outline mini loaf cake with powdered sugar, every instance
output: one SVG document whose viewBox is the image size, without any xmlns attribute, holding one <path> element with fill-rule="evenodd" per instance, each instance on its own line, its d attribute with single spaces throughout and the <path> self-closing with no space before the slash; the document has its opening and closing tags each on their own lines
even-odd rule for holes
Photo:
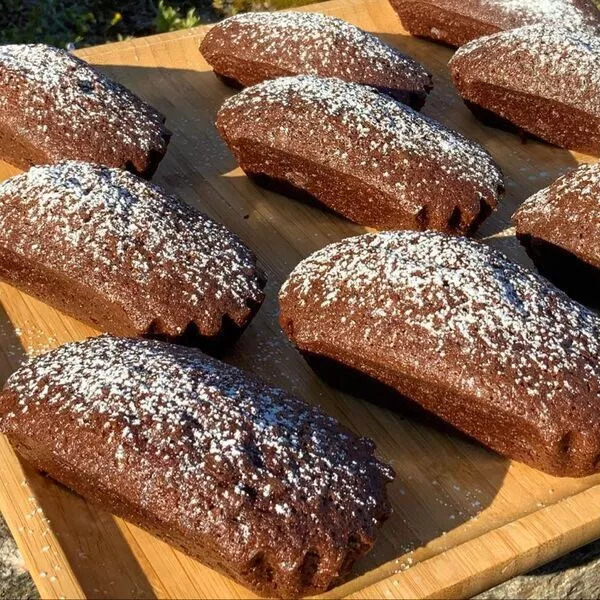
<svg viewBox="0 0 600 600">
<path fill-rule="evenodd" d="M 285 11 L 249 13 L 233 16 L 214 26 L 203 40 L 200 49 L 204 57 L 218 75 L 234 86 L 243 87 L 284 76 L 308 74 L 339 78 L 348 81 L 369 85 L 418 110 L 422 107 L 433 85 L 431 76 L 419 63 L 386 44 L 376 37 L 338 18 L 317 13 Z"/>
<path fill-rule="evenodd" d="M 598 35 L 600 31 L 600 13 L 592 0 L 389 0 L 401 19 L 403 25 L 410 33 L 457 47 L 461 46 L 477 38 L 495 33 L 533 24 L 544 24 L 561 27 L 574 32 L 586 31 L 592 35 Z"/>
<path fill-rule="evenodd" d="M 145 177 L 152 175 L 166 151 L 171 133 L 164 127 L 165 117 L 123 86 L 111 80 L 82 60 L 63 50 L 41 44 L 0 45 L 0 158 L 23 169 L 32 165 L 54 163 L 69 159 L 87 161 L 128 169 Z"/>
<path fill-rule="evenodd" d="M 0 397 L 0 429 L 26 460 L 92 502 L 144 528 L 202 562 L 267 597 L 293 597 L 325 591 L 343 578 L 356 558 L 372 548 L 379 526 L 391 513 L 384 486 L 393 479 L 393 470 L 376 458 L 372 441 L 357 437 L 329 416 L 282 391 L 268 387 L 237 369 L 187 348 L 157 341 L 102 337 L 65 345 L 32 361 L 10 377 Z"/>
<path fill-rule="evenodd" d="M 173 196 L 127 171 L 77 162 L 66 162 L 55 165 L 40 166 L 0 183 L 0 278 L 102 330 L 121 335 L 185 338 L 194 341 L 220 340 L 243 329 L 262 302 L 264 281 L 257 271 L 254 255 L 234 234 Z"/>
<path fill-rule="evenodd" d="M 600 470 L 600 318 L 559 291 L 541 277 L 513 263 L 491 248 L 463 237 L 451 237 L 432 232 L 388 232 L 354 237 L 328 246 L 304 260 L 294 270 L 280 292 L 280 318 L 283 329 L 301 351 L 331 359 L 358 370 L 394 388 L 465 433 L 502 454 L 559 476 L 584 476 Z"/>
<path fill-rule="evenodd" d="M 460 94 L 476 115 L 486 122 L 519 130 L 561 147 L 599 155 L 600 151 L 600 38 L 580 32 L 575 33 L 542 25 L 534 25 L 496 34 L 476 40 L 459 49 L 449 63 L 455 84 Z"/>
<path fill-rule="evenodd" d="M 495 207 L 503 191 L 502 174 L 491 157 L 482 147 L 398 102 L 368 87 L 331 78 L 299 76 L 267 81 L 247 89 L 227 100 L 218 113 L 217 128 L 245 172 L 259 181 L 293 194 L 300 191 L 313 197 L 331 209 L 359 224 L 380 228 L 436 229 L 456 233 L 471 232 Z"/>
<path fill-rule="evenodd" d="M 513 216 L 517 236 L 540 271 L 575 298 L 596 307 L 600 305 L 600 164 L 590 164 L 581 166 L 560 178 L 547 188 L 540 191 L 527 200 Z"/>
</svg>

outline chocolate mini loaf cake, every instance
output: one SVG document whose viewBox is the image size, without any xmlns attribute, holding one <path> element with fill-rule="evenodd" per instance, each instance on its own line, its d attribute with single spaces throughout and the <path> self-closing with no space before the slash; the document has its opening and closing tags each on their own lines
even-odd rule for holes
<svg viewBox="0 0 600 600">
<path fill-rule="evenodd" d="M 460 94 L 476 116 L 493 125 L 508 126 L 561 147 L 600 155 L 600 38 L 582 33 L 573 33 L 544 26 L 534 25 L 478 39 L 459 49 L 449 63 L 455 84 Z"/>
<path fill-rule="evenodd" d="M 173 196 L 165 194 L 161 189 L 126 171 L 76 162 L 30 168 L 28 172 L 0 183 L 0 278 L 99 329 L 120 335 L 155 336 L 194 341 L 214 341 L 242 331 L 262 302 L 264 281 L 257 271 L 254 255 L 234 234 Z"/>
<path fill-rule="evenodd" d="M 69 159 L 86 161 L 128 169 L 144 177 L 151 177 L 166 151 L 171 133 L 164 127 L 165 117 L 123 86 L 109 79 L 87 63 L 63 50 L 41 44 L 0 45 L 0 158 L 24 170 L 32 165 L 54 163 Z"/>
<path fill-rule="evenodd" d="M 517 236 L 540 271 L 576 299 L 598 307 L 600 303 L 600 164 L 582 166 L 560 178 L 549 187 L 540 191 L 527 200 L 513 216 Z"/>
<path fill-rule="evenodd" d="M 367 87 L 333 78 L 299 76 L 267 81 L 246 89 L 225 102 L 218 114 L 217 127 L 245 172 L 260 182 L 282 186 L 287 193 L 305 193 L 347 218 L 360 224 L 380 228 L 436 229 L 454 233 L 471 232 L 494 209 L 503 191 L 502 174 L 491 157 L 482 147 L 398 102 Z"/>
<path fill-rule="evenodd" d="M 539 23 L 566 28 L 573 32 L 587 31 L 594 36 L 600 34 L 600 14 L 592 0 L 389 0 L 401 19 L 403 25 L 411 34 L 427 38 L 456 47 L 461 46 L 477 38 L 502 31 Z"/>
<path fill-rule="evenodd" d="M 26 460 L 92 502 L 144 528 L 202 562 L 264 596 L 293 597 L 325 591 L 348 573 L 354 560 L 372 547 L 379 526 L 391 513 L 384 486 L 394 478 L 392 469 L 375 458 L 373 442 L 357 437 L 332 418 L 281 390 L 270 388 L 239 370 L 190 349 L 156 341 L 103 337 L 65 345 L 32 361 L 10 377 L 0 397 L 0 429 Z"/>
<path fill-rule="evenodd" d="M 249 13 L 233 16 L 212 27 L 202 42 L 200 50 L 217 75 L 235 87 L 243 87 L 284 76 L 308 74 L 339 78 L 348 81 L 369 85 L 418 110 L 422 107 L 433 86 L 431 75 L 416 61 L 389 46 L 376 37 L 340 19 L 317 13 L 287 11 Z"/>
<path fill-rule="evenodd" d="M 294 270 L 280 292 L 280 319 L 283 329 L 302 352 L 329 358 L 358 370 L 390 386 L 475 439 L 502 454 L 552 474 L 562 476 L 584 476 L 600 471 L 600 318 L 559 291 L 541 277 L 513 263 L 489 247 L 466 238 L 445 236 L 434 232 L 387 232 L 357 236 L 328 246 L 304 260 Z"/>
</svg>

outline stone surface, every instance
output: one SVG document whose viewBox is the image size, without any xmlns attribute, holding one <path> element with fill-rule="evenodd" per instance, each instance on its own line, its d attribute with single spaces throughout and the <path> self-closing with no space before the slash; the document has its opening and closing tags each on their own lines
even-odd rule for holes
<svg viewBox="0 0 600 600">
<path fill-rule="evenodd" d="M 572 600 L 600 598 L 600 539 L 546 565 L 539 568 L 527 575 L 514 578 L 492 589 L 477 596 L 477 600 L 497 600 L 509 598 L 526 598 L 545 599 L 566 598 Z"/>
<path fill-rule="evenodd" d="M 21 556 L 3 518 L 0 516 L 0 599 L 11 599 L 18 600 L 39 598 L 39 595 L 28 572 L 26 570 Z"/>
</svg>

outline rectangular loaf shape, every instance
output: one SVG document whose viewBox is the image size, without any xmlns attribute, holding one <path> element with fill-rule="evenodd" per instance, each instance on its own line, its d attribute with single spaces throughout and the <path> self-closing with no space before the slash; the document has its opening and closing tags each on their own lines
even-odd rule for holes
<svg viewBox="0 0 600 600">
<path fill-rule="evenodd" d="M 383 382 L 472 437 L 504 455 L 558 476 L 585 476 L 600 471 L 600 320 L 594 313 L 575 302 L 538 275 L 514 263 L 490 247 L 465 238 L 414 232 L 388 232 L 350 237 L 314 253 L 296 267 L 280 292 L 280 324 L 301 351 L 331 359 Z"/>
<path fill-rule="evenodd" d="M 125 170 L 72 161 L 36 167 L 0 183 L 0 278 L 102 331 L 117 335 L 148 336 L 189 341 L 196 344 L 220 342 L 238 335 L 246 326 L 262 303 L 264 278 L 257 268 L 255 255 L 233 233 L 173 195 Z"/>
<path fill-rule="evenodd" d="M 151 177 L 166 152 L 171 135 L 164 125 L 165 117 L 159 112 L 122 85 L 112 80 L 81 59 L 64 50 L 41 44 L 8 44 L 0 47 L 0 158 L 23 169 L 36 164 L 51 164 L 66 160 L 83 160 L 126 169 L 145 177 Z"/>
<path fill-rule="evenodd" d="M 325 591 L 346 575 L 355 559 L 372 548 L 378 527 L 390 513 L 384 485 L 393 478 L 393 471 L 374 456 L 374 443 L 351 433 L 331 417 L 280 390 L 270 388 L 241 371 L 193 350 L 163 342 L 103 336 L 61 347 L 32 361 L 10 377 L 0 397 L 0 429 L 24 458 L 88 500 L 140 526 L 262 595 L 290 597 Z"/>
</svg>

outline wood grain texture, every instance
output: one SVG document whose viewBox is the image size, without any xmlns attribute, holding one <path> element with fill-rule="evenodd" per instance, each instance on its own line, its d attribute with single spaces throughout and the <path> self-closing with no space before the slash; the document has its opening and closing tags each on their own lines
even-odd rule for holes
<svg viewBox="0 0 600 600">
<path fill-rule="evenodd" d="M 464 597 L 475 593 L 600 536 L 600 475 L 584 479 L 557 479 L 502 458 L 463 438 L 375 385 L 356 387 L 351 396 L 324 382 L 286 341 L 277 324 L 277 293 L 282 281 L 300 260 L 323 245 L 365 230 L 327 212 L 262 190 L 243 176 L 213 127 L 217 108 L 232 92 L 215 78 L 197 50 L 204 28 L 87 49 L 78 53 L 148 100 L 167 115 L 167 125 L 174 133 L 170 148 L 154 179 L 238 233 L 255 251 L 268 274 L 267 301 L 247 331 L 223 359 L 246 368 L 322 407 L 356 431 L 376 439 L 381 457 L 393 464 L 399 476 L 389 490 L 395 513 L 383 529 L 375 550 L 356 565 L 352 579 L 326 596 L 330 597 Z M 43 597 L 137 598 L 249 598 L 248 591 L 178 552 L 147 533 L 86 504 L 80 498 L 19 462 L 4 439 L 0 439 L 0 505 Z M 420 60 L 434 73 L 436 87 L 423 111 L 480 142 L 490 150 L 506 174 L 508 193 L 498 212 L 483 225 L 479 236 L 521 263 L 531 266 L 509 227 L 510 215 L 524 199 L 579 162 L 592 159 L 535 142 L 524 144 L 513 135 L 479 125 L 463 105 L 450 84 L 446 64 L 452 53 L 449 49 L 407 36 L 386 0 L 335 0 L 309 9 L 335 14 L 371 31 Z M 7 285 L 0 285 L 0 300 L 5 310 L 0 315 L 0 372 L 5 379 L 26 355 L 97 332 Z M 0 164 L 0 178 L 17 173 L 10 166 Z"/>
</svg>

